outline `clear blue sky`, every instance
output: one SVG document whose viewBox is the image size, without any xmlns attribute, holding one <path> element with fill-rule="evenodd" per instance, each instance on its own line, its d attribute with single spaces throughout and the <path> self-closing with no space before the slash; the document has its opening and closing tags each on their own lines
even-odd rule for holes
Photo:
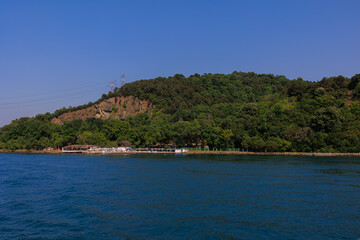
<svg viewBox="0 0 360 240">
<path fill-rule="evenodd" d="M 307 80 L 317 81 L 326 76 L 342 75 L 350 77 L 360 72 L 360 1 L 343 0 L 309 1 L 273 0 L 225 1 L 200 0 L 158 1 L 62 0 L 54 1 L 22 0 L 0 0 L 0 127 L 14 119 L 24 116 L 34 116 L 38 113 L 52 112 L 61 107 L 75 106 L 97 100 L 102 94 L 108 91 L 107 85 L 109 81 L 119 80 L 123 73 L 126 77 L 126 82 L 163 76 L 170 76 L 180 72 L 186 76 L 195 73 L 230 73 L 234 71 L 269 73 L 286 76 L 291 79 L 301 77 Z"/>
</svg>

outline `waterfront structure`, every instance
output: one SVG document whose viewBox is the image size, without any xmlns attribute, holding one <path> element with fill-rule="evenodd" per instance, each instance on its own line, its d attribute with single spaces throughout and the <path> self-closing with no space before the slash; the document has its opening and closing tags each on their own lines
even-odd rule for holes
<svg viewBox="0 0 360 240">
<path fill-rule="evenodd" d="M 68 145 L 70 146 L 66 146 L 62 148 L 62 152 L 67 153 L 82 153 L 87 152 L 91 149 L 96 148 L 96 146 L 92 145 Z"/>
<path fill-rule="evenodd" d="M 77 153 L 96 154 L 94 153 L 100 154 L 121 153 L 169 153 L 182 154 L 187 152 L 187 150 L 185 149 L 179 149 L 171 148 L 167 149 L 163 148 L 135 148 L 135 149 L 128 147 L 108 148 L 95 146 L 93 145 L 71 145 L 62 148 L 62 152 L 65 153 Z"/>
</svg>

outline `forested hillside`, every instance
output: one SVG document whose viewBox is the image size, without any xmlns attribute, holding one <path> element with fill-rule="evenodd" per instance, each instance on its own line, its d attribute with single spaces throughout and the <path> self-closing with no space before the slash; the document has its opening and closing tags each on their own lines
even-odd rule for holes
<svg viewBox="0 0 360 240">
<path fill-rule="evenodd" d="M 186 146 L 207 146 L 211 149 L 238 148 L 251 151 L 260 151 L 327 152 L 360 152 L 360 107 L 359 103 L 360 93 L 360 73 L 350 79 L 342 76 L 325 78 L 317 82 L 311 82 L 300 79 L 290 80 L 284 77 L 265 74 L 235 72 L 231 74 L 195 74 L 188 77 L 178 74 L 172 77 L 142 80 L 127 84 L 121 88 L 102 96 L 96 103 L 118 96 L 130 96 L 148 101 L 156 107 L 151 116 L 146 112 L 122 120 L 114 119 L 103 120 L 94 118 L 66 122 L 62 125 L 51 123 L 51 119 L 67 112 L 90 107 L 93 103 L 70 109 L 64 108 L 52 114 L 40 114 L 33 118 L 21 118 L 2 128 L 0 132 L 0 148 L 13 149 L 38 149 L 49 147 L 60 147 L 71 144 L 92 144 L 102 146 L 130 145 L 134 147 L 142 147 L 175 145 L 179 147 Z"/>
</svg>

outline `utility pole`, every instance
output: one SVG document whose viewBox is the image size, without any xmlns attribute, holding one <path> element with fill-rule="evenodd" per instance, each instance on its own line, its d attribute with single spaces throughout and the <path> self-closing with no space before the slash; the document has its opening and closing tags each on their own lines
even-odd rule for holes
<svg viewBox="0 0 360 240">
<path fill-rule="evenodd" d="M 112 82 L 107 82 L 109 83 L 108 86 L 109 88 L 110 86 L 110 90 L 112 93 L 117 83 L 115 82 L 118 80 L 116 80 Z"/>
<path fill-rule="evenodd" d="M 125 76 L 124 73 L 121 77 L 121 87 L 125 85 Z"/>
</svg>

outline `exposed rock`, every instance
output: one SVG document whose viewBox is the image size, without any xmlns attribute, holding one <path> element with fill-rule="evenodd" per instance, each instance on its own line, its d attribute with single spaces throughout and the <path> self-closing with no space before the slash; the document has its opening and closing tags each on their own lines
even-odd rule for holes
<svg viewBox="0 0 360 240">
<path fill-rule="evenodd" d="M 128 117 L 134 116 L 141 113 L 148 112 L 151 116 L 155 107 L 154 105 L 150 103 L 146 100 L 142 100 L 135 98 L 131 96 L 127 97 L 116 97 L 105 100 L 88 108 L 80 110 L 69 112 L 62 114 L 57 117 L 52 119 L 51 122 L 62 125 L 66 121 L 72 121 L 78 119 L 85 120 L 88 118 L 97 118 L 105 120 L 109 118 L 112 119 L 125 119 Z"/>
<path fill-rule="evenodd" d="M 50 121 L 53 123 L 62 125 L 63 124 L 62 120 L 61 120 L 57 118 L 54 118 Z"/>
</svg>

